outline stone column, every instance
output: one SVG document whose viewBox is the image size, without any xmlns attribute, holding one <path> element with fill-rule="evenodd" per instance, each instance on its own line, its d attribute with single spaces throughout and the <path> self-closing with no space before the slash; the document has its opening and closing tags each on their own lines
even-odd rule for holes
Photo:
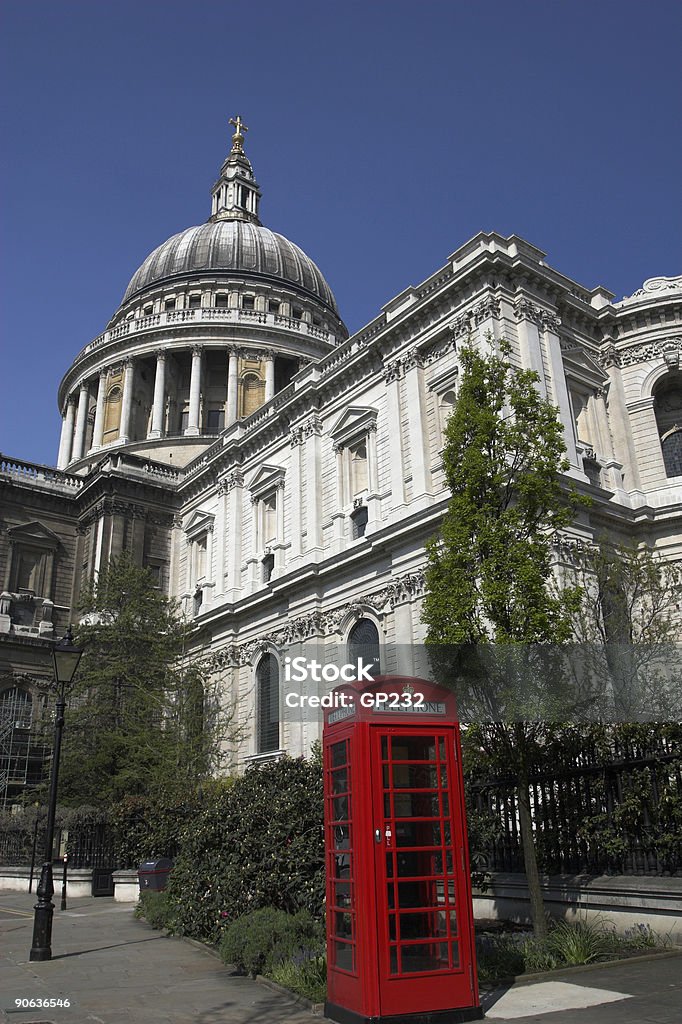
<svg viewBox="0 0 682 1024">
<path fill-rule="evenodd" d="M 304 427 L 306 439 L 305 446 L 306 485 L 307 541 L 306 546 L 307 552 L 315 558 L 322 557 L 321 515 L 322 503 L 321 454 L 321 443 L 322 423 L 318 416 L 314 414 L 307 422 Z"/>
<path fill-rule="evenodd" d="M 130 439 L 132 402 L 134 387 L 135 364 L 133 358 L 127 358 L 124 364 L 124 376 L 122 400 L 121 420 L 119 431 L 119 443 L 124 444 L 128 444 Z"/>
<path fill-rule="evenodd" d="M 535 371 L 538 375 L 538 390 L 543 398 L 547 398 L 548 392 L 542 355 L 542 350 L 539 329 L 543 316 L 550 316 L 522 295 L 515 299 L 515 312 L 518 323 L 518 333 L 522 367 Z"/>
<path fill-rule="evenodd" d="M 541 321 L 544 334 L 544 340 L 549 362 L 551 386 L 554 403 L 559 409 L 559 415 L 564 427 L 564 439 L 566 446 L 566 456 L 572 466 L 583 472 L 582 461 L 578 459 L 575 441 L 575 429 L 572 411 L 567 387 L 559 336 L 560 318 L 556 315 L 545 312 Z"/>
<path fill-rule="evenodd" d="M 227 427 L 236 421 L 238 412 L 238 371 L 239 355 L 237 349 L 230 349 L 229 354 L 226 411 L 225 422 Z"/>
<path fill-rule="evenodd" d="M 405 381 L 408 415 L 408 425 L 410 444 L 412 480 L 412 501 L 429 501 L 432 497 L 432 485 L 428 431 L 426 413 L 426 402 L 423 375 L 423 364 L 421 354 L 412 350 L 405 358 Z"/>
<path fill-rule="evenodd" d="M 96 407 L 91 451 L 95 451 L 102 447 L 106 388 L 107 370 L 101 370 L 99 374 Z"/>
<path fill-rule="evenodd" d="M 275 391 L 275 362 L 274 353 L 268 351 L 265 356 L 265 402 L 269 401 L 274 397 Z"/>
<path fill-rule="evenodd" d="M 148 435 L 148 439 L 153 439 L 162 438 L 164 431 L 165 379 L 166 358 L 165 351 L 161 350 L 156 350 L 156 367 L 154 389 L 152 419 L 151 429 Z"/>
<path fill-rule="evenodd" d="M 184 432 L 184 436 L 199 436 L 200 432 L 200 409 L 201 387 L 202 361 L 202 348 L 196 345 L 192 350 L 192 359 L 190 385 L 188 425 Z"/>
<path fill-rule="evenodd" d="M 80 388 L 76 418 L 72 456 L 73 461 L 80 459 L 83 455 L 89 399 L 89 391 L 86 383 L 81 383 Z"/>
<path fill-rule="evenodd" d="M 67 466 L 71 459 L 71 455 L 73 443 L 73 439 L 75 412 L 75 399 L 73 395 L 69 395 L 67 399 L 66 411 L 63 419 L 58 458 L 58 468 L 63 469 Z"/>
<path fill-rule="evenodd" d="M 396 361 L 386 365 L 384 369 L 384 377 L 386 385 L 387 405 L 387 428 L 389 439 L 389 456 L 391 495 L 391 505 L 393 513 L 402 508 L 405 502 L 402 438 L 402 431 L 400 411 L 400 398 L 399 394 L 400 382 L 401 364 Z"/>
<path fill-rule="evenodd" d="M 302 504 L 303 498 L 301 476 L 301 460 L 302 432 L 300 428 L 293 428 L 290 433 L 290 467 L 288 475 L 291 482 L 290 499 L 291 503 L 290 510 L 291 547 L 290 554 L 292 562 L 301 556 L 302 522 Z"/>
<path fill-rule="evenodd" d="M 381 518 L 380 500 L 379 493 L 377 438 L 377 424 L 375 420 L 370 426 L 367 438 L 367 448 L 368 490 L 367 498 L 368 516 L 368 523 L 369 527 L 375 527 Z"/>
<path fill-rule="evenodd" d="M 226 595 L 231 602 L 237 600 L 241 593 L 242 526 L 243 509 L 242 505 L 243 493 L 243 478 L 240 470 L 233 470 L 223 482 L 228 498 L 228 510 L 227 517 L 228 525 L 227 562 L 227 580 Z"/>
</svg>

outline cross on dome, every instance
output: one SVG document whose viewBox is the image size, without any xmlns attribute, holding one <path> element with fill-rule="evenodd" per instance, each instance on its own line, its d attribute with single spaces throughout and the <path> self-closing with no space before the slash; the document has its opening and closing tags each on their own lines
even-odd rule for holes
<svg viewBox="0 0 682 1024">
<path fill-rule="evenodd" d="M 234 137 L 239 136 L 243 138 L 243 133 L 249 130 L 247 126 L 242 122 L 240 115 L 237 115 L 236 118 L 230 118 L 228 123 L 234 126 L 235 130 Z"/>
</svg>

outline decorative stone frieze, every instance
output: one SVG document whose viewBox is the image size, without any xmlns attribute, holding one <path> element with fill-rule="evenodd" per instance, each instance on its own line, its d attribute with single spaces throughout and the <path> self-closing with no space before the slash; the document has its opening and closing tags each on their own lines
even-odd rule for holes
<svg viewBox="0 0 682 1024">
<path fill-rule="evenodd" d="M 272 649 L 279 649 L 316 638 L 340 635 L 342 623 L 352 617 L 358 619 L 369 609 L 378 614 L 384 614 L 394 609 L 396 605 L 409 601 L 423 594 L 425 589 L 425 578 L 423 570 L 418 570 L 393 580 L 380 590 L 359 596 L 352 601 L 328 611 L 316 610 L 293 618 L 280 629 L 271 631 L 254 640 L 238 646 L 227 648 L 219 654 L 225 665 L 251 665 L 260 654 Z"/>
<path fill-rule="evenodd" d="M 667 365 L 672 368 L 679 365 L 680 352 L 682 348 L 682 337 L 676 337 L 668 339 L 652 341 L 637 345 L 620 351 L 620 365 L 627 366 L 639 363 L 664 359 Z"/>
</svg>

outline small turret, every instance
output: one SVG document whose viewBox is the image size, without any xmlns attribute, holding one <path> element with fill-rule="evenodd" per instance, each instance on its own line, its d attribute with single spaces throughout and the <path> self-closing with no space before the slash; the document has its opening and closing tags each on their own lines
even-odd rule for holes
<svg viewBox="0 0 682 1024">
<path fill-rule="evenodd" d="M 219 179 L 212 188 L 212 208 L 210 221 L 231 220 L 240 220 L 260 225 L 258 210 L 261 194 L 250 163 L 243 150 L 244 134 L 248 129 L 239 115 L 229 120 L 229 124 L 234 126 L 231 150 L 221 168 Z"/>
</svg>

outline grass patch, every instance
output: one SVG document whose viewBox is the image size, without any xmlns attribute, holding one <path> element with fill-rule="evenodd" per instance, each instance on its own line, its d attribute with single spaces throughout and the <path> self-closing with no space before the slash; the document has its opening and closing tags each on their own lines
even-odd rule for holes
<svg viewBox="0 0 682 1024">
<path fill-rule="evenodd" d="M 325 956 L 317 956 L 299 963 L 290 960 L 281 963 L 272 968 L 268 976 L 274 981 L 296 994 L 304 997 L 314 1003 L 323 1003 L 326 999 L 327 964 Z"/>
</svg>

